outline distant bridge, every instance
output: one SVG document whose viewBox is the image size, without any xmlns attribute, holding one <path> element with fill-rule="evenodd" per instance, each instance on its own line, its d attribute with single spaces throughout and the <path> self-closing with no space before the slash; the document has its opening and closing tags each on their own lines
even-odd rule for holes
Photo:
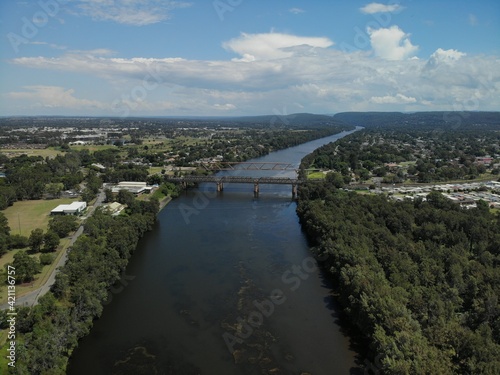
<svg viewBox="0 0 500 375">
<path fill-rule="evenodd" d="M 297 171 L 297 167 L 292 164 L 288 163 L 276 162 L 221 162 L 215 161 L 213 162 L 207 162 L 201 163 L 201 166 L 207 170 L 212 171 L 248 171 L 252 170 L 267 171 Z"/>
<path fill-rule="evenodd" d="M 262 177 L 240 176 L 193 176 L 189 176 L 165 176 L 165 180 L 169 182 L 175 182 L 183 184 L 186 188 L 187 183 L 215 183 L 217 187 L 217 192 L 223 192 L 225 183 L 235 183 L 254 184 L 254 195 L 259 196 L 259 188 L 260 184 L 267 184 L 292 185 L 292 196 L 295 198 L 297 194 L 297 186 L 307 181 L 295 178 L 283 177 Z"/>
</svg>

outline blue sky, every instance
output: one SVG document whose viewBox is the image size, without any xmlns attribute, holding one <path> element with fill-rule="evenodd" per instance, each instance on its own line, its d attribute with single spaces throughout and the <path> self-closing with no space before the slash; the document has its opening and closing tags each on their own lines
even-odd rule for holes
<svg viewBox="0 0 500 375">
<path fill-rule="evenodd" d="M 500 2 L 493 0 L 432 1 L 426 0 L 375 2 L 364 1 L 210 0 L 12 0 L 0 2 L 1 39 L 0 48 L 0 115 L 78 115 L 101 116 L 233 115 L 280 114 L 301 112 L 330 113 L 355 110 L 400 111 L 438 110 L 500 110 Z"/>
</svg>

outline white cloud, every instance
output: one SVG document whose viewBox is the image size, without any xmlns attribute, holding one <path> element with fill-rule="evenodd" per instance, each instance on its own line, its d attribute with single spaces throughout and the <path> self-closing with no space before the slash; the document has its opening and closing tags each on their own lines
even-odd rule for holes
<svg viewBox="0 0 500 375">
<path fill-rule="evenodd" d="M 448 65 L 452 65 L 454 64 L 463 57 L 467 55 L 466 54 L 457 50 L 452 49 L 446 50 L 439 48 L 431 55 L 428 61 L 427 65 L 433 67 L 438 66 L 442 64 Z"/>
<path fill-rule="evenodd" d="M 74 12 L 90 17 L 95 20 L 102 21 L 111 21 L 122 24 L 138 26 L 142 26 L 160 22 L 170 18 L 170 14 L 173 9 L 186 7 L 191 5 L 189 3 L 167 0 L 75 0 Z"/>
<path fill-rule="evenodd" d="M 274 108 L 287 108 L 288 113 L 299 112 L 329 113 L 352 110 L 427 110 L 430 106 L 434 110 L 453 110 L 455 103 L 466 103 L 470 100 L 478 101 L 477 110 L 498 110 L 498 98 L 500 94 L 500 59 L 495 56 L 468 56 L 459 51 L 438 49 L 430 57 L 417 59 L 388 59 L 374 58 L 372 54 L 364 51 L 346 52 L 329 46 L 332 42 L 324 38 L 310 38 L 272 33 L 268 34 L 245 34 L 226 43 L 226 48 L 248 58 L 243 62 L 239 60 L 193 60 L 178 58 L 124 58 L 112 55 L 110 51 L 73 51 L 64 53 L 58 57 L 25 57 L 14 59 L 11 63 L 30 69 L 45 69 L 82 80 L 86 77 L 98 77 L 103 85 L 95 88 L 99 91 L 99 100 L 83 98 L 71 90 L 49 86 L 30 86 L 9 94 L 3 104 L 3 113 L 10 113 L 11 107 L 36 105 L 57 108 L 88 108 L 87 115 L 98 112 L 95 108 L 108 115 L 184 115 L 253 114 L 272 113 Z M 118 102 L 118 111 L 113 111 L 112 102 Z"/>
<path fill-rule="evenodd" d="M 385 96 L 370 97 L 370 102 L 378 104 L 402 104 L 415 103 L 417 102 L 416 98 L 412 97 L 409 97 L 399 93 L 397 95 L 393 96 L 389 95 Z"/>
<path fill-rule="evenodd" d="M 80 109 L 84 108 L 91 109 L 98 109 L 103 107 L 103 104 L 99 101 L 77 98 L 73 96 L 75 90 L 71 89 L 66 90 L 62 87 L 54 86 L 34 85 L 36 86 L 24 86 L 23 88 L 28 91 L 12 92 L 5 94 L 7 98 L 32 102 L 32 106 L 36 108 L 61 108 Z"/>
<path fill-rule="evenodd" d="M 300 8 L 292 8 L 288 10 L 290 11 L 289 12 L 293 14 L 300 14 L 305 12 L 306 11 Z"/>
<path fill-rule="evenodd" d="M 224 111 L 228 111 L 236 109 L 236 107 L 234 104 L 228 103 L 224 104 L 220 104 L 216 103 L 218 104 L 214 104 L 214 108 L 218 110 Z"/>
<path fill-rule="evenodd" d="M 403 60 L 412 57 L 418 50 L 418 46 L 414 46 L 409 39 L 410 35 L 401 30 L 398 26 L 394 25 L 389 28 L 384 28 L 376 29 L 368 28 L 367 31 L 370 37 L 370 41 L 373 49 L 376 55 L 384 59 L 391 60 Z"/>
<path fill-rule="evenodd" d="M 373 2 L 368 4 L 361 8 L 360 9 L 361 12 L 365 14 L 369 14 L 384 13 L 388 12 L 392 13 L 400 11 L 403 8 L 398 4 L 384 4 Z"/>
<path fill-rule="evenodd" d="M 42 45 L 47 46 L 53 49 L 64 50 L 68 49 L 67 48 L 66 46 L 59 45 L 52 43 L 45 42 L 39 41 L 31 41 L 33 42 L 29 42 L 29 44 L 34 45 Z"/>
<path fill-rule="evenodd" d="M 242 33 L 239 37 L 232 39 L 227 42 L 223 43 L 223 47 L 227 50 L 234 52 L 242 56 L 241 61 L 269 60 L 289 57 L 293 55 L 292 48 L 304 46 L 311 48 L 326 48 L 333 45 L 332 41 L 325 37 L 304 37 L 287 34 L 277 33 L 255 34 L 250 34 Z"/>
</svg>

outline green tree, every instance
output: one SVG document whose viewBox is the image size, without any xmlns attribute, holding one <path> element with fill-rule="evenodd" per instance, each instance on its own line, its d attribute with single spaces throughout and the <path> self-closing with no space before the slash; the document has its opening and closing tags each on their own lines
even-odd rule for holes
<svg viewBox="0 0 500 375">
<path fill-rule="evenodd" d="M 14 249 L 21 249 L 29 246 L 29 241 L 28 237 L 17 234 L 11 234 L 9 238 L 9 248 Z"/>
<path fill-rule="evenodd" d="M 0 212 L 0 234 L 9 235 L 10 229 L 9 225 L 8 224 L 8 220 L 4 214 L 2 213 L 4 212 Z"/>
<path fill-rule="evenodd" d="M 85 188 L 82 193 L 82 200 L 86 202 L 87 203 L 91 202 L 92 200 L 96 198 L 97 194 L 90 189 L 89 188 Z"/>
<path fill-rule="evenodd" d="M 119 203 L 128 205 L 129 207 L 133 205 L 135 200 L 135 198 L 134 194 L 126 190 L 123 189 L 119 191 L 117 196 L 116 199 Z"/>
<path fill-rule="evenodd" d="M 54 255 L 50 254 L 41 254 L 39 259 L 42 266 L 45 265 L 50 265 L 54 260 Z"/>
<path fill-rule="evenodd" d="M 331 184 L 335 187 L 338 188 L 342 188 L 344 185 L 344 180 L 343 176 L 339 173 L 335 172 L 331 172 L 326 175 L 326 181 Z"/>
<path fill-rule="evenodd" d="M 29 242 L 30 250 L 32 253 L 36 253 L 40 252 L 42 246 L 44 241 L 44 234 L 42 229 L 38 228 L 33 230 L 32 229 L 28 242 Z"/>
<path fill-rule="evenodd" d="M 113 194 L 111 189 L 107 188 L 105 190 L 104 188 L 105 198 L 105 202 L 108 203 L 114 202 L 114 194 Z"/>
<path fill-rule="evenodd" d="M 60 197 L 62 191 L 64 187 L 65 186 L 61 183 L 48 183 L 46 187 L 46 191 L 52 198 L 56 198 Z"/>
<path fill-rule="evenodd" d="M 49 224 L 49 230 L 55 232 L 61 239 L 69 235 L 69 233 L 74 231 L 78 228 L 79 224 L 78 222 L 78 218 L 72 215 L 57 215 L 59 216 L 54 216 L 50 219 Z"/>
<path fill-rule="evenodd" d="M 8 248 L 9 242 L 9 236 L 10 228 L 8 225 L 8 221 L 4 214 L 0 211 L 0 256 L 1 256 L 6 253 Z"/>
<path fill-rule="evenodd" d="M 0 210 L 2 210 L 10 206 L 17 200 L 17 196 L 15 188 L 11 186 L 7 186 L 3 185 L 0 184 Z"/>
<path fill-rule="evenodd" d="M 60 241 L 58 234 L 50 230 L 45 233 L 44 237 L 44 241 L 43 252 L 52 252 L 56 250 L 59 245 Z"/>
<path fill-rule="evenodd" d="M 14 255 L 14 259 L 12 265 L 16 271 L 16 283 L 29 282 L 33 280 L 35 275 L 40 271 L 40 264 L 33 258 L 28 255 L 26 251 L 21 251 Z"/>
</svg>

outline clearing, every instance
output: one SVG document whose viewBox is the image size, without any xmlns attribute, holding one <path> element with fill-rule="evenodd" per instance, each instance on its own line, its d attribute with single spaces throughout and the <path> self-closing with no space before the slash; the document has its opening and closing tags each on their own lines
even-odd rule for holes
<svg viewBox="0 0 500 375">
<path fill-rule="evenodd" d="M 60 199 L 42 200 L 18 201 L 3 211 L 8 220 L 11 231 L 11 234 L 20 234 L 28 237 L 33 229 L 40 228 L 45 231 L 48 225 L 51 210 L 61 204 L 68 204 L 78 200 L 77 199 L 65 198 Z"/>
</svg>

